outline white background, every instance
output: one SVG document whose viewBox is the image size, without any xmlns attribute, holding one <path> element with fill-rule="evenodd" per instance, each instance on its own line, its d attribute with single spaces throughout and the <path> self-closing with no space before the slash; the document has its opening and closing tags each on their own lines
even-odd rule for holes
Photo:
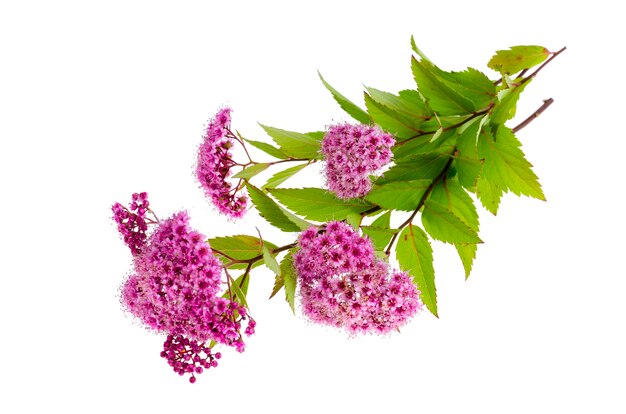
<svg viewBox="0 0 626 414">
<path fill-rule="evenodd" d="M 279 413 L 360 412 L 489 413 L 626 412 L 625 293 L 623 173 L 624 140 L 623 21 L 610 2 L 476 2 L 422 1 L 296 2 L 47 2 L 4 2 L 0 7 L 0 99 L 1 271 L 1 411 L 8 413 L 43 412 L 270 412 Z M 391 91 L 413 87 L 409 63 L 411 33 L 423 51 L 443 69 L 460 70 L 469 65 L 484 70 L 493 51 L 519 44 L 541 44 L 552 50 L 569 49 L 549 65 L 523 95 L 518 122 L 551 96 L 556 103 L 519 134 L 549 202 L 506 196 L 496 218 L 481 209 L 481 245 L 471 278 L 466 282 L 452 247 L 434 244 L 440 319 L 424 312 L 396 335 L 355 339 L 307 323 L 299 314 L 294 317 L 281 297 L 267 301 L 273 278 L 265 267 L 253 273 L 249 302 L 259 325 L 244 354 L 226 351 L 219 367 L 200 376 L 195 386 L 174 374 L 159 355 L 163 338 L 142 329 L 122 312 L 117 295 L 120 284 L 131 269 L 131 258 L 110 219 L 112 202 L 126 202 L 133 191 L 147 191 L 160 217 L 187 208 L 197 229 L 210 236 L 263 231 L 275 243 L 289 243 L 291 236 L 274 232 L 253 211 L 243 222 L 229 223 L 209 206 L 191 175 L 195 151 L 207 119 L 222 105 L 233 106 L 233 126 L 250 138 L 266 139 L 256 122 L 298 131 L 322 130 L 328 124 L 348 120 L 318 80 L 316 69 L 349 98 L 361 103 L 363 84 Z"/>
</svg>

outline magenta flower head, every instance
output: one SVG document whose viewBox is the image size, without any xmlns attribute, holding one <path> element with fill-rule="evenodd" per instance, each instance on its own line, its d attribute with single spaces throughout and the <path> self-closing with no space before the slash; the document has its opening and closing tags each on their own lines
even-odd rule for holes
<svg viewBox="0 0 626 414">
<path fill-rule="evenodd" d="M 141 253 L 146 241 L 146 232 L 148 228 L 147 224 L 151 221 L 145 217 L 149 209 L 149 203 L 146 192 L 132 194 L 132 201 L 129 209 L 119 203 L 115 203 L 112 207 L 114 221 L 117 223 L 117 227 L 125 243 L 130 248 L 132 255 L 137 255 Z"/>
<path fill-rule="evenodd" d="M 322 142 L 322 151 L 325 161 L 325 175 L 328 188 L 339 198 L 346 199 L 361 197 L 367 194 L 371 188 L 371 182 L 369 175 L 390 162 L 392 154 L 390 148 L 394 145 L 395 141 L 391 135 L 383 132 L 377 127 L 362 125 L 341 124 L 329 127 Z"/>
<path fill-rule="evenodd" d="M 207 197 L 211 199 L 213 203 L 220 212 L 232 218 L 239 218 L 243 216 L 247 207 L 247 197 L 239 192 L 239 185 L 234 187 L 227 179 L 231 174 L 231 167 L 235 166 L 230 149 L 234 144 L 235 138 L 230 130 L 231 108 L 222 108 L 210 122 L 204 133 L 203 141 L 198 150 L 198 159 L 196 169 L 196 176 Z"/>
<path fill-rule="evenodd" d="M 204 236 L 190 227 L 187 212 L 180 212 L 163 221 L 145 221 L 145 213 L 148 205 L 146 197 L 143 193 L 133 197 L 133 203 L 129 211 L 118 204 L 113 206 L 114 217 L 123 235 L 127 235 L 134 253 L 134 274 L 127 278 L 121 289 L 121 300 L 124 306 L 148 328 L 168 334 L 168 338 L 161 354 L 178 374 L 191 373 L 190 382 L 195 382 L 195 375 L 210 367 L 216 367 L 220 354 L 213 354 L 209 345 L 210 341 L 234 347 L 240 353 L 246 348 L 242 336 L 242 322 L 248 320 L 245 335 L 252 335 L 256 324 L 243 305 L 222 296 L 222 264 L 213 254 L 209 244 Z M 156 228 L 150 235 L 146 236 L 147 224 L 151 224 Z"/>
<path fill-rule="evenodd" d="M 348 225 L 342 222 L 329 222 L 324 233 L 313 226 L 303 232 L 299 239 L 299 250 L 294 256 L 294 264 L 299 280 L 301 301 L 303 313 L 314 322 L 344 329 L 352 334 L 361 333 L 376 333 L 385 334 L 405 324 L 422 306 L 419 296 L 419 292 L 406 272 L 390 271 L 388 264 L 374 256 L 374 249 L 369 239 L 361 237 Z"/>
</svg>

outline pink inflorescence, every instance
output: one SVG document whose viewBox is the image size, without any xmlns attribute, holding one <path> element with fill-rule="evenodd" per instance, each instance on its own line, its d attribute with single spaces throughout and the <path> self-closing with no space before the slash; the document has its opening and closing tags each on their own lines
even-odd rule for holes
<svg viewBox="0 0 626 414">
<path fill-rule="evenodd" d="M 121 293 L 122 302 L 129 311 L 151 329 L 166 333 L 173 338 L 165 343 L 171 348 L 191 346 L 191 352 L 205 342 L 212 341 L 234 347 L 241 353 L 245 347 L 241 333 L 242 321 L 249 320 L 244 334 L 250 335 L 254 333 L 255 321 L 248 316 L 246 308 L 238 303 L 220 296 L 221 290 L 222 265 L 212 253 L 211 248 L 204 236 L 189 226 L 189 218 L 186 212 L 180 212 L 165 220 L 155 223 L 156 228 L 145 241 L 139 254 L 134 256 L 135 274 L 130 276 L 123 285 Z M 173 357 L 167 357 L 176 372 L 180 372 L 180 367 L 189 362 L 180 355 Z M 169 350 L 165 349 L 166 355 L 170 355 Z"/>
<path fill-rule="evenodd" d="M 383 132 L 377 127 L 362 125 L 341 124 L 329 127 L 322 142 L 322 151 L 326 162 L 325 173 L 328 188 L 339 198 L 348 199 L 365 196 L 370 190 L 371 186 L 369 175 L 390 162 L 391 158 L 391 148 L 395 142 L 392 135 Z"/>
<path fill-rule="evenodd" d="M 203 342 L 202 343 L 186 338 L 181 335 L 169 335 L 164 343 L 164 349 L 161 353 L 161 357 L 166 358 L 168 363 L 178 375 L 190 374 L 189 382 L 195 383 L 196 379 L 195 374 L 201 374 L 206 369 L 217 367 L 218 363 L 217 360 L 221 358 L 221 353 L 212 353 L 212 349 Z"/>
<path fill-rule="evenodd" d="M 141 253 L 146 241 L 146 232 L 148 228 L 146 218 L 146 214 L 149 210 L 149 203 L 146 192 L 132 194 L 132 201 L 129 210 L 119 203 L 115 203 L 112 207 L 114 220 L 117 224 L 118 230 L 122 236 L 124 241 L 130 249 L 133 255 L 137 255 Z"/>
<path fill-rule="evenodd" d="M 243 216 L 247 207 L 247 196 L 238 193 L 238 188 L 233 186 L 227 179 L 231 174 L 231 167 L 235 166 L 230 149 L 234 143 L 234 138 L 230 131 L 231 113 L 231 108 L 222 108 L 210 122 L 203 137 L 203 142 L 198 149 L 198 160 L 196 170 L 196 176 L 207 197 L 209 197 L 220 212 L 232 218 L 239 218 Z"/>
<path fill-rule="evenodd" d="M 387 263 L 375 257 L 371 242 L 355 233 L 351 226 L 341 222 L 329 222 L 324 233 L 313 227 L 304 231 L 299 238 L 299 250 L 294 256 L 294 266 L 298 274 L 303 313 L 315 322 L 346 329 L 349 333 L 387 333 L 401 326 L 422 307 L 418 291 L 407 273 L 390 269 Z"/>
</svg>

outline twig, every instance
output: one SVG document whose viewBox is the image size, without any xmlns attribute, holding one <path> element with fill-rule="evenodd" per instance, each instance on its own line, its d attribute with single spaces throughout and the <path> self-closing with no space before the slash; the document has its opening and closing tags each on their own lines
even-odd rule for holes
<svg viewBox="0 0 626 414">
<path fill-rule="evenodd" d="M 529 124 L 535 119 L 551 105 L 554 101 L 552 98 L 550 98 L 546 100 L 545 99 L 543 104 L 532 114 L 519 124 L 512 129 L 512 130 L 515 134 L 517 132 Z"/>
</svg>

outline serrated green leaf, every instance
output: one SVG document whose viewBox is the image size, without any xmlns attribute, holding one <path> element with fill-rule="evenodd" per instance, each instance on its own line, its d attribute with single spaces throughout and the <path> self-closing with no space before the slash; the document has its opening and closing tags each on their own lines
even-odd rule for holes
<svg viewBox="0 0 626 414">
<path fill-rule="evenodd" d="M 386 229 L 390 228 L 391 211 L 386 211 L 378 217 L 372 222 L 371 226 Z"/>
<path fill-rule="evenodd" d="M 271 127 L 260 124 L 263 129 L 267 132 L 280 147 L 281 151 L 295 158 L 310 159 L 320 158 L 320 141 L 309 134 L 304 134 Z"/>
<path fill-rule="evenodd" d="M 521 85 L 500 91 L 498 95 L 498 100 L 491 111 L 490 120 L 493 124 L 502 124 L 515 116 L 517 103 L 519 99 L 520 95 L 532 79 L 528 79 L 530 80 Z"/>
<path fill-rule="evenodd" d="M 375 185 L 365 198 L 369 201 L 385 209 L 390 209 L 404 211 L 412 211 L 417 207 L 422 197 L 432 182 L 432 180 L 397 181 L 392 182 L 382 185 Z"/>
<path fill-rule="evenodd" d="M 435 153 L 419 154 L 403 158 L 376 180 L 376 184 L 381 185 L 395 181 L 407 181 L 425 179 L 433 179 L 439 175 L 446 164 L 450 157 L 450 153 L 445 153 L 433 152 Z"/>
<path fill-rule="evenodd" d="M 273 288 L 271 293 L 269 299 L 272 299 L 284 286 L 284 280 L 282 276 L 283 275 L 275 275 L 275 280 Z"/>
<path fill-rule="evenodd" d="M 244 292 L 240 287 L 237 281 L 241 282 L 242 275 L 241 277 L 231 283 L 230 286 L 231 291 L 234 297 L 233 298 L 234 300 L 242 305 L 247 308 L 249 308 L 246 296 L 247 292 Z M 228 295 L 228 292 L 225 293 Z M 247 291 L 247 287 L 246 285 L 246 289 Z"/>
<path fill-rule="evenodd" d="M 295 223 L 278 204 L 261 190 L 254 186 L 247 184 L 248 193 L 252 202 L 258 210 L 259 214 L 275 227 L 287 232 L 298 232 L 304 229 Z M 305 228 L 307 228 L 311 225 L 308 222 Z"/>
<path fill-rule="evenodd" d="M 307 162 L 306 164 L 302 164 L 294 166 L 278 172 L 271 177 L 263 186 L 263 188 L 275 188 L 294 175 L 309 165 Z"/>
<path fill-rule="evenodd" d="M 401 270 L 409 272 L 421 293 L 421 297 L 422 301 L 433 315 L 438 317 L 437 308 L 436 290 L 434 276 L 432 249 L 427 236 L 419 227 L 409 224 L 402 232 L 399 237 L 396 247 L 396 257 L 399 263 Z"/>
<path fill-rule="evenodd" d="M 368 113 L 349 100 L 335 89 L 329 84 L 325 80 L 319 71 L 318 72 L 320 79 L 324 85 L 331 93 L 333 97 L 343 110 L 355 119 L 361 123 L 366 124 L 370 124 L 370 119 Z"/>
<path fill-rule="evenodd" d="M 331 193 L 325 190 L 317 188 L 287 189 L 275 188 L 268 190 L 278 201 L 291 210 L 300 215 L 310 220 L 314 220 L 322 222 L 326 222 L 334 220 L 343 220 L 350 214 L 359 214 L 373 207 L 373 205 L 360 199 L 340 200 Z"/>
<path fill-rule="evenodd" d="M 353 213 L 346 215 L 346 222 L 353 227 L 353 228 L 358 230 L 360 226 L 362 220 L 362 216 L 359 214 Z"/>
<path fill-rule="evenodd" d="M 437 75 L 438 70 L 430 63 L 426 61 L 419 61 L 413 57 L 412 60 L 412 68 L 414 77 L 417 84 L 419 92 L 425 97 L 430 108 L 437 113 L 443 115 L 463 115 L 473 113 L 477 109 L 471 101 L 452 88 L 441 77 Z"/>
<path fill-rule="evenodd" d="M 399 140 L 403 140 L 414 136 L 420 132 L 419 127 L 413 127 L 413 122 L 406 119 L 406 117 L 372 99 L 371 96 L 366 93 L 364 95 L 364 100 L 369 113 L 373 121 L 384 130 L 394 135 Z"/>
<path fill-rule="evenodd" d="M 262 247 L 263 243 L 271 249 L 275 249 L 277 246 L 267 241 L 262 242 L 259 238 L 247 235 L 236 235 L 234 236 L 218 237 L 210 239 L 208 241 L 212 249 L 218 250 L 231 258 L 237 260 L 248 260 L 262 255 Z M 226 258 L 227 263 L 230 259 Z"/>
<path fill-rule="evenodd" d="M 266 266 L 273 272 L 277 275 L 281 276 L 281 271 L 278 263 L 274 255 L 265 244 L 264 244 L 262 248 L 263 254 L 263 259 Z"/>
<path fill-rule="evenodd" d="M 483 177 L 503 189 L 507 189 L 517 195 L 522 194 L 545 201 L 545 198 L 537 177 L 531 169 L 532 165 L 527 161 L 521 149 L 521 144 L 510 129 L 501 124 L 497 129 L 495 138 L 488 129 L 483 129 L 480 136 L 478 147 L 480 157 L 484 158 Z"/>
<path fill-rule="evenodd" d="M 489 211 L 494 215 L 498 214 L 497 213 L 501 198 L 503 194 L 503 190 L 498 186 L 492 183 L 481 177 L 478 178 L 476 185 L 477 190 L 476 194 L 482 205 Z"/>
<path fill-rule="evenodd" d="M 493 82 L 483 73 L 473 68 L 468 68 L 464 71 L 460 72 L 449 72 L 443 71 L 435 67 L 437 76 L 441 79 L 452 89 L 472 102 L 476 109 L 486 108 L 496 98 L 496 88 Z"/>
<path fill-rule="evenodd" d="M 362 231 L 371 241 L 373 245 L 375 250 L 381 251 L 385 249 L 389 243 L 394 234 L 398 233 L 398 229 L 394 229 L 378 227 L 371 225 L 373 226 L 361 226 Z"/>
<path fill-rule="evenodd" d="M 489 61 L 487 66 L 492 69 L 499 72 L 510 75 L 532 67 L 541 63 L 547 59 L 550 53 L 545 47 L 539 46 L 514 46 L 507 50 L 498 50 L 494 56 Z"/>
<path fill-rule="evenodd" d="M 429 201 L 435 202 L 445 207 L 461 220 L 464 224 L 477 233 L 479 229 L 479 221 L 477 212 L 473 201 L 469 194 L 463 189 L 457 180 L 448 178 L 439 182 L 433 189 L 429 197 Z"/>
<path fill-rule="evenodd" d="M 424 209 L 421 216 L 425 230 L 435 239 L 448 243 L 483 243 L 478 237 L 477 232 L 464 223 L 463 220 L 447 207 L 429 199 L 424 205 Z"/>
<path fill-rule="evenodd" d="M 476 244 L 464 244 L 454 243 L 455 247 L 458 253 L 463 265 L 465 271 L 465 275 L 466 281 L 469 277 L 473 266 L 473 262 L 476 256 L 477 246 Z"/>
<path fill-rule="evenodd" d="M 458 136 L 457 139 L 457 148 L 461 155 L 471 158 L 478 158 L 478 153 L 477 146 L 478 136 L 482 126 L 481 120 L 482 116 L 466 123 L 463 128 L 459 128 L 457 131 Z"/>
<path fill-rule="evenodd" d="M 260 141 L 245 139 L 246 142 L 274 157 L 280 159 L 287 159 L 290 157 L 279 149 L 275 147 L 270 144 Z"/>
<path fill-rule="evenodd" d="M 454 161 L 459 181 L 464 188 L 472 189 L 476 186 L 476 182 L 482 171 L 483 167 L 483 161 L 478 159 L 461 156 L 457 156 Z"/>
<path fill-rule="evenodd" d="M 295 314 L 295 295 L 297 283 L 297 277 L 293 263 L 293 253 L 296 251 L 292 248 L 283 259 L 280 264 L 280 268 L 283 279 L 285 290 L 286 299 L 294 314 Z"/>
<path fill-rule="evenodd" d="M 455 130 L 443 131 L 439 139 L 433 142 L 430 141 L 431 136 L 427 135 L 418 137 L 409 141 L 405 141 L 392 147 L 392 151 L 394 154 L 394 159 L 396 163 L 402 162 L 405 159 L 421 154 L 425 154 L 435 152 L 446 153 L 452 153 L 456 139 L 456 134 Z"/>
<path fill-rule="evenodd" d="M 236 178 L 249 179 L 253 177 L 268 168 L 271 165 L 267 163 L 260 163 L 254 164 L 249 166 L 235 174 L 231 177 Z"/>
<path fill-rule="evenodd" d="M 418 128 L 421 123 L 432 115 L 432 111 L 427 107 L 417 91 L 411 90 L 402 91 L 398 95 L 372 88 L 366 88 L 368 95 L 376 102 L 392 110 L 403 117 L 402 119 L 414 128 Z"/>
</svg>

